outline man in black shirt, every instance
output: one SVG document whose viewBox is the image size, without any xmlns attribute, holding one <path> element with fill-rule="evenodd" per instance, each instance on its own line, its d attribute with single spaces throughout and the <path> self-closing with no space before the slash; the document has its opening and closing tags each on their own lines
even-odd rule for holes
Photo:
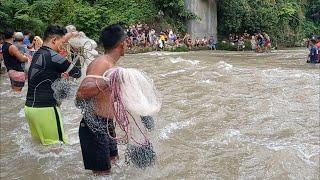
<svg viewBox="0 0 320 180">
<path fill-rule="evenodd" d="M 57 102 L 53 95 L 54 91 L 51 87 L 52 83 L 63 75 L 71 76 L 78 79 L 81 75 L 81 68 L 74 66 L 69 73 L 66 73 L 71 63 L 65 58 L 58 53 L 62 48 L 65 41 L 65 36 L 67 32 L 65 28 L 58 26 L 54 26 L 50 25 L 44 32 L 44 44 L 34 55 L 28 73 L 28 89 L 25 107 L 25 114 L 33 137 L 40 140 L 43 145 L 48 145 L 55 144 L 59 142 L 68 143 L 63 129 L 63 124 L 59 107 Z"/>
<path fill-rule="evenodd" d="M 29 61 L 30 57 L 26 55 L 21 53 L 16 46 L 13 45 L 14 34 L 14 30 L 12 29 L 6 29 L 5 34 L 5 40 L 2 47 L 2 51 L 3 55 L 4 63 L 8 72 L 9 77 L 11 82 L 11 86 L 14 91 L 19 92 L 21 91 L 24 86 L 25 82 L 25 75 L 24 70 L 22 64 L 25 62 Z"/>
</svg>

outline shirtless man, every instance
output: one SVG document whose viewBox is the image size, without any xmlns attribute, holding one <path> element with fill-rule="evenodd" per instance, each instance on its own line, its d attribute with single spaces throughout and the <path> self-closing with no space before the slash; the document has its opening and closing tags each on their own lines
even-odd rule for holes
<svg viewBox="0 0 320 180">
<path fill-rule="evenodd" d="M 105 54 L 97 58 L 88 66 L 86 78 L 82 82 L 78 90 L 76 98 L 76 102 L 85 101 L 89 101 L 93 102 L 93 111 L 94 121 L 99 122 L 100 127 L 93 127 L 89 120 L 84 116 L 80 124 L 79 131 L 79 135 L 83 158 L 85 169 L 92 170 L 95 175 L 102 175 L 110 173 L 111 167 L 111 161 L 114 161 L 118 159 L 118 153 L 116 141 L 114 139 L 110 138 L 108 134 L 115 137 L 115 130 L 113 122 L 114 113 L 113 112 L 113 108 L 110 102 L 110 98 L 111 92 L 106 81 L 102 77 L 107 70 L 115 66 L 120 57 L 124 55 L 126 44 L 126 34 L 123 28 L 120 25 L 116 24 L 104 28 L 101 33 L 100 40 L 103 44 Z M 93 132 L 92 128 L 99 130 Z M 105 129 L 101 127 L 107 127 Z"/>
</svg>

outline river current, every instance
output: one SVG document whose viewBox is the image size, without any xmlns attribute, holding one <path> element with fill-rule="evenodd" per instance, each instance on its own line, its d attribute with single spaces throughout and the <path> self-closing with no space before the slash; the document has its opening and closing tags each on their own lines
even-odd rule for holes
<svg viewBox="0 0 320 180">
<path fill-rule="evenodd" d="M 155 118 L 156 128 L 151 134 L 150 138 L 157 154 L 157 160 L 154 167 L 142 170 L 126 165 L 124 158 L 124 146 L 119 144 L 120 161 L 112 169 L 112 175 L 104 177 L 94 177 L 90 171 L 84 171 L 78 135 L 78 130 L 81 114 L 75 107 L 72 100 L 64 102 L 61 107 L 65 126 L 65 131 L 69 139 L 69 145 L 63 146 L 63 150 L 59 154 L 50 151 L 48 147 L 44 147 L 32 141 L 23 110 L 27 87 L 20 94 L 11 92 L 10 85 L 7 75 L 1 75 L 0 82 L 1 123 L 0 150 L 0 179 L 7 179 L 115 179 L 242 179 L 320 179 L 319 170 L 320 164 L 320 70 L 319 65 L 305 64 L 308 51 L 303 48 L 302 49 L 280 50 L 269 53 L 205 51 L 182 53 L 154 52 L 134 55 L 127 55 L 120 60 L 119 66 L 141 69 L 153 79 L 162 99 L 162 107 L 160 112 Z"/>
</svg>

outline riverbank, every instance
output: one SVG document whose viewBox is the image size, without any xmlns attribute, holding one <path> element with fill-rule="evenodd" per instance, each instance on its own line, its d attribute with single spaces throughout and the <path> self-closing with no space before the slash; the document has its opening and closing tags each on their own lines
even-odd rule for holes
<svg viewBox="0 0 320 180">
<path fill-rule="evenodd" d="M 207 47 L 194 47 L 190 50 L 187 46 L 183 46 L 179 47 L 166 47 L 163 49 L 152 47 L 134 47 L 130 49 L 127 49 L 126 52 L 128 54 L 135 54 L 144 53 L 161 51 L 168 52 L 181 52 L 200 51 L 215 51 L 215 50 L 211 50 Z M 216 50 L 223 51 L 229 51 L 236 52 L 238 51 L 236 46 L 231 45 L 227 45 L 217 44 L 217 48 Z M 289 47 L 284 47 L 276 48 L 274 47 L 270 50 L 283 50 L 298 49 L 302 49 L 305 47 L 293 47 L 287 48 Z M 249 52 L 252 51 L 251 46 L 249 48 L 245 48 L 244 50 L 241 51 Z M 98 52 L 103 52 L 102 50 Z"/>
</svg>

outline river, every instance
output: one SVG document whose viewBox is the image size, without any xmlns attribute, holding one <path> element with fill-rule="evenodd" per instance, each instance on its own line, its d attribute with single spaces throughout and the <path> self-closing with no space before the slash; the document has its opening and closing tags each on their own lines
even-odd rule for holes
<svg viewBox="0 0 320 180">
<path fill-rule="evenodd" d="M 113 167 L 111 176 L 102 177 L 93 177 L 90 171 L 84 171 L 78 135 L 78 127 L 81 116 L 79 111 L 74 106 L 72 101 L 65 101 L 61 107 L 64 120 L 65 128 L 70 144 L 63 147 L 63 151 L 57 154 L 50 151 L 48 147 L 41 146 L 32 141 L 24 114 L 23 108 L 25 102 L 26 88 L 19 94 L 10 91 L 10 85 L 7 75 L 1 75 L 0 83 L 1 121 L 0 131 L 1 168 L 0 179 L 28 179 L 32 180 L 49 179 L 171 179 L 276 179 L 320 179 L 319 171 L 320 165 L 320 104 L 320 66 L 305 63 L 308 52 L 304 49 L 292 49 L 290 50 L 280 50 L 269 53 L 205 51 L 182 53 L 154 52 L 142 54 L 128 55 L 121 59 L 120 66 L 137 68 L 146 72 L 154 81 L 162 99 L 162 107 L 160 113 L 155 117 L 156 127 L 150 137 L 157 154 L 157 160 L 154 167 L 142 170 L 126 165 L 124 161 L 124 145 L 119 145 L 120 159 L 117 165 Z"/>
</svg>

